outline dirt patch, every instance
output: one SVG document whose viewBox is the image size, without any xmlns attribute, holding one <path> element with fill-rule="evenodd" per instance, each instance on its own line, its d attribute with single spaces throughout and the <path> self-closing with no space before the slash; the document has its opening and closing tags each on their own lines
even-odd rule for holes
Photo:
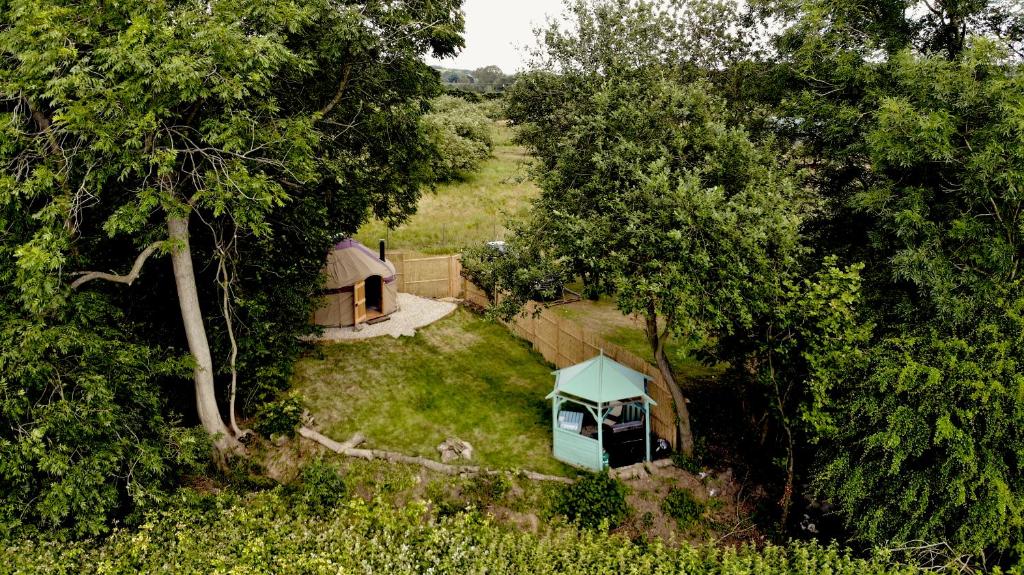
<svg viewBox="0 0 1024 575">
<path fill-rule="evenodd" d="M 645 538 L 678 543 L 685 541 L 696 543 L 713 541 L 720 543 L 736 543 L 760 540 L 761 536 L 750 517 L 753 510 L 742 497 L 742 486 L 734 479 L 732 470 L 717 472 L 703 471 L 696 475 L 670 465 L 663 467 L 647 467 L 647 472 L 636 477 L 622 480 L 629 488 L 628 502 L 633 511 L 631 517 L 619 530 L 622 534 L 634 539 Z M 672 488 L 688 491 L 703 506 L 703 513 L 692 524 L 681 529 L 675 518 L 668 516 L 662 507 Z"/>
</svg>

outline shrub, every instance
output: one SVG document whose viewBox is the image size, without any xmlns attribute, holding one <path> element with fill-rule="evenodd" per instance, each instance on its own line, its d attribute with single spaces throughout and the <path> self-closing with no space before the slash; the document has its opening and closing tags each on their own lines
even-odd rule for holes
<svg viewBox="0 0 1024 575">
<path fill-rule="evenodd" d="M 297 497 L 311 509 L 315 511 L 321 511 L 335 507 L 346 499 L 348 492 L 347 485 L 336 469 L 321 457 L 314 460 L 304 466 L 300 474 Z"/>
<path fill-rule="evenodd" d="M 672 487 L 663 501 L 661 507 L 663 512 L 670 517 L 675 519 L 680 529 L 686 529 L 695 523 L 703 515 L 705 508 L 705 504 L 695 499 L 689 490 Z"/>
<path fill-rule="evenodd" d="M 227 459 L 226 464 L 227 468 L 223 478 L 234 488 L 241 491 L 253 491 L 273 488 L 279 485 L 276 481 L 266 475 L 266 469 L 260 464 L 247 456 L 234 456 Z"/>
<path fill-rule="evenodd" d="M 431 148 L 432 156 L 430 164 L 434 180 L 440 182 L 455 180 L 476 169 L 482 161 L 490 157 L 493 144 L 491 132 L 491 121 L 476 105 L 451 96 L 441 96 L 431 103 L 432 110 L 421 118 L 420 125 Z"/>
<path fill-rule="evenodd" d="M 488 118 L 494 121 L 501 120 L 507 118 L 507 113 L 504 99 L 498 98 L 485 100 L 478 105 L 478 110 Z"/>
<path fill-rule="evenodd" d="M 688 456 L 686 454 L 679 452 L 671 454 L 671 461 L 675 467 L 693 474 L 697 474 L 700 470 L 700 466 L 696 458 Z"/>
<path fill-rule="evenodd" d="M 512 486 L 511 480 L 504 475 L 478 475 L 470 478 L 463 490 L 463 494 L 469 503 L 478 508 L 484 508 L 501 500 L 510 490 Z"/>
<path fill-rule="evenodd" d="M 565 487 L 556 501 L 555 512 L 565 516 L 573 522 L 584 528 L 598 528 L 605 519 L 608 523 L 608 527 L 615 528 L 629 515 L 629 508 L 626 499 L 627 489 L 623 483 L 605 473 L 596 473 L 583 476 L 574 483 Z"/>
<path fill-rule="evenodd" d="M 289 397 L 282 400 L 268 403 L 261 408 L 257 415 L 257 421 L 254 427 L 259 434 L 267 438 L 271 438 L 275 436 L 283 436 L 294 437 L 295 433 L 301 422 L 303 411 L 303 407 L 300 399 L 296 397 Z"/>
</svg>

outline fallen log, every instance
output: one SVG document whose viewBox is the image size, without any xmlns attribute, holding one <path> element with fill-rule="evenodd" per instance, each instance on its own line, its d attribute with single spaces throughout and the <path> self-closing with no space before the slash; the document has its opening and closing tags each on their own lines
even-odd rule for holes
<svg viewBox="0 0 1024 575">
<path fill-rule="evenodd" d="M 531 480 L 540 481 L 549 481 L 570 484 L 574 481 L 566 477 L 547 475 L 530 471 L 522 471 L 514 472 L 488 469 L 476 466 L 464 465 L 450 465 L 419 456 L 412 456 L 384 450 L 358 448 L 357 446 L 365 441 L 364 437 L 358 433 L 346 442 L 341 443 L 329 438 L 314 430 L 304 426 L 299 428 L 300 435 L 317 443 L 338 454 L 369 460 L 379 459 L 394 463 L 402 463 L 420 466 L 447 475 L 497 475 L 502 474 L 519 475 Z"/>
</svg>

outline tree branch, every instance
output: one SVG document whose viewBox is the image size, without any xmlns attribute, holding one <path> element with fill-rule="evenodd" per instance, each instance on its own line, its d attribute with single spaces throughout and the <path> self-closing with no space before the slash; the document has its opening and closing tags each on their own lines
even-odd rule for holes
<svg viewBox="0 0 1024 575">
<path fill-rule="evenodd" d="M 467 465 L 449 465 L 419 456 L 410 456 L 395 452 L 373 449 L 360 449 L 355 447 L 364 439 L 362 435 L 357 433 L 351 440 L 341 443 L 333 440 L 308 427 L 303 426 L 297 431 L 300 435 L 317 443 L 336 453 L 347 456 L 361 458 L 368 460 L 380 459 L 394 463 L 401 463 L 421 466 L 433 471 L 449 475 L 498 475 L 502 474 L 519 475 L 535 481 L 548 481 L 568 484 L 575 483 L 572 479 L 566 477 L 547 475 L 530 471 L 521 470 L 515 473 Z"/>
<path fill-rule="evenodd" d="M 342 98 L 348 83 L 350 76 L 352 67 L 351 63 L 344 66 L 341 80 L 337 91 L 332 100 L 325 105 L 317 114 L 317 119 L 323 118 L 336 107 Z"/>
<path fill-rule="evenodd" d="M 100 279 L 112 282 L 130 285 L 137 279 L 146 260 L 155 252 L 165 244 L 162 240 L 151 244 L 142 252 L 138 255 L 130 272 L 125 275 L 119 275 L 96 271 L 78 272 L 71 275 L 80 275 L 80 277 L 71 283 L 71 288 L 76 289 L 88 282 L 96 279 Z"/>
</svg>

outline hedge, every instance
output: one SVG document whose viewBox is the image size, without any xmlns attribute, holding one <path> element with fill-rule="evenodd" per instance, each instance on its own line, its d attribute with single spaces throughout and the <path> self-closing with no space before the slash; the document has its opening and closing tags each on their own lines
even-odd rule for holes
<svg viewBox="0 0 1024 575">
<path fill-rule="evenodd" d="M 312 573 L 449 574 L 487 574 L 556 573 L 588 575 L 658 574 L 773 575 L 777 574 L 888 575 L 920 573 L 915 568 L 887 563 L 883 558 L 860 559 L 835 546 L 801 543 L 780 546 L 729 548 L 685 545 L 675 548 L 659 543 L 640 545 L 601 530 L 581 530 L 566 524 L 554 524 L 539 534 L 514 530 L 473 512 L 442 519 L 433 519 L 422 502 L 398 509 L 383 503 L 352 499 L 324 513 L 315 511 L 281 489 L 245 496 L 189 496 L 189 500 L 150 515 L 142 525 L 117 530 L 104 539 L 69 542 L 51 538 L 24 537 L 0 546 L 6 557 L 0 565 L 0 572 L 76 574 L 194 573 L 285 574 Z"/>
</svg>

